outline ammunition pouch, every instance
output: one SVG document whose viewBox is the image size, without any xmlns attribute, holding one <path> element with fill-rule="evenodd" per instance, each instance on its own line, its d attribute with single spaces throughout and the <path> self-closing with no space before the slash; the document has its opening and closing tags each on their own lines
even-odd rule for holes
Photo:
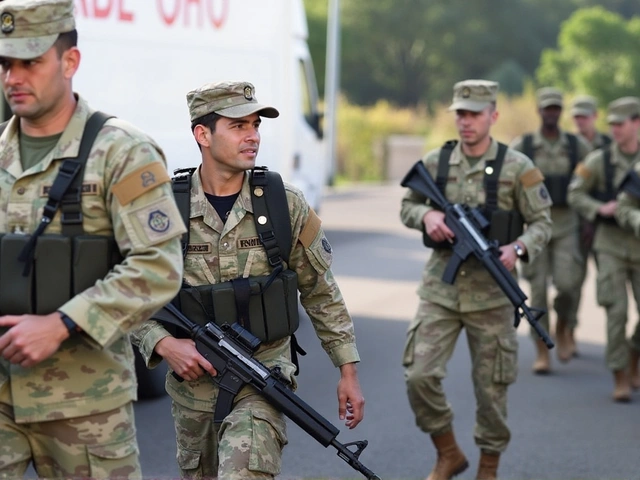
<svg viewBox="0 0 640 480">
<path fill-rule="evenodd" d="M 183 285 L 175 302 L 184 315 L 201 326 L 211 321 L 220 326 L 237 322 L 263 342 L 272 342 L 292 335 L 299 327 L 297 275 L 293 270 L 275 270 L 271 275 L 241 278 L 217 284 L 194 286 Z"/>
<path fill-rule="evenodd" d="M 122 259 L 114 239 L 106 236 L 80 235 L 73 238 L 61 235 L 42 235 L 37 239 L 32 267 L 26 271 L 24 262 L 18 260 L 19 255 L 30 239 L 30 235 L 14 234 L 2 234 L 0 238 L 0 314 L 5 315 L 36 314 L 40 315 L 52 313 L 73 297 L 94 285 L 96 281 L 105 277 L 114 265 L 120 263 Z"/>
<path fill-rule="evenodd" d="M 499 245 L 506 245 L 516 240 L 524 232 L 524 220 L 520 212 L 513 210 L 502 210 L 498 209 L 489 212 L 485 209 L 480 209 L 485 218 L 490 218 L 489 226 L 481 231 L 489 241 L 497 241 Z M 452 248 L 450 242 L 434 242 L 428 235 L 424 229 L 423 224 L 423 242 L 426 247 L 434 249 Z"/>
<path fill-rule="evenodd" d="M 564 207 L 568 206 L 567 199 L 567 194 L 571 176 L 569 175 L 545 175 L 544 183 L 550 195 L 554 207 Z"/>
</svg>

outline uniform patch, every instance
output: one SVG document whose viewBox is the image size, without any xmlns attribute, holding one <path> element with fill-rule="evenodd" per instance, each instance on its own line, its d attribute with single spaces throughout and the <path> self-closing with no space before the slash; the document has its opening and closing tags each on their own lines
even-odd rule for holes
<svg viewBox="0 0 640 480">
<path fill-rule="evenodd" d="M 82 191 L 82 195 L 95 196 L 99 194 L 99 186 L 97 182 L 83 182 L 81 189 Z M 40 191 L 40 197 L 48 197 L 51 189 L 52 185 L 42 185 Z"/>
<path fill-rule="evenodd" d="M 537 167 L 533 169 L 529 170 L 520 176 L 520 181 L 524 188 L 528 188 L 534 185 L 543 181 L 544 177 L 542 173 Z"/>
<path fill-rule="evenodd" d="M 155 210 L 150 212 L 148 218 L 148 226 L 154 231 L 160 233 L 166 232 L 170 228 L 171 221 L 167 214 L 160 210 Z"/>
<path fill-rule="evenodd" d="M 323 237 L 322 240 L 322 245 L 325 251 L 330 254 L 331 252 L 332 254 L 332 249 L 330 244 L 326 238 L 327 237 Z"/>
<path fill-rule="evenodd" d="M 159 162 L 155 162 L 141 167 L 130 173 L 113 186 L 111 190 L 118 200 L 121 205 L 126 205 L 141 196 L 148 191 L 162 184 L 170 181 L 170 177 L 163 164 Z"/>
<path fill-rule="evenodd" d="M 176 206 L 171 197 L 162 197 L 162 198 L 148 205 L 127 214 L 126 218 L 131 224 L 133 230 L 130 235 L 136 237 L 144 245 L 153 245 L 178 236 L 186 230 Z"/>
<path fill-rule="evenodd" d="M 259 237 L 252 237 L 250 238 L 246 238 L 238 239 L 237 244 L 237 248 L 242 249 L 249 249 L 262 246 Z"/>
<path fill-rule="evenodd" d="M 202 244 L 189 244 L 187 247 L 187 254 L 211 254 L 212 252 L 212 245 L 209 243 L 206 243 Z"/>
<path fill-rule="evenodd" d="M 315 238 L 320 230 L 321 225 L 321 221 L 313 209 L 310 209 L 308 218 L 299 236 L 299 241 L 305 248 L 309 248 Z"/>
<path fill-rule="evenodd" d="M 574 174 L 584 179 L 588 179 L 591 175 L 591 171 L 583 164 L 585 163 L 580 163 L 576 166 Z"/>
</svg>

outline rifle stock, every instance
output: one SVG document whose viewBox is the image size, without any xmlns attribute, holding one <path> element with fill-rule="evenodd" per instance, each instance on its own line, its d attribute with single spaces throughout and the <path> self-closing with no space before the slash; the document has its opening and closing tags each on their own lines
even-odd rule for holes
<svg viewBox="0 0 640 480">
<path fill-rule="evenodd" d="M 453 204 L 446 200 L 428 171 L 422 161 L 417 161 L 401 182 L 401 186 L 410 188 L 428 199 L 440 210 L 445 213 L 445 224 L 454 232 L 454 241 L 452 247 L 453 253 L 446 267 L 442 280 L 449 284 L 453 284 L 461 264 L 472 255 L 478 259 L 503 291 L 515 308 L 515 316 L 514 327 L 518 326 L 522 318 L 525 318 L 550 350 L 554 345 L 548 334 L 540 325 L 538 321 L 547 311 L 529 307 L 525 304 L 527 297 L 522 291 L 516 281 L 500 260 L 500 252 L 497 242 L 489 242 L 481 232 L 489 223 L 477 209 L 471 209 L 460 204 Z"/>
<path fill-rule="evenodd" d="M 220 396 L 224 390 L 234 395 L 245 385 L 250 385 L 257 389 L 270 403 L 317 441 L 325 447 L 332 446 L 337 450 L 337 454 L 354 469 L 361 473 L 369 480 L 381 480 L 378 476 L 362 464 L 358 458 L 369 443 L 365 440 L 343 444 L 336 439 L 340 430 L 305 402 L 292 391 L 280 373 L 278 368 L 270 369 L 254 358 L 253 353 L 260 343 L 252 334 L 236 323 L 224 328 L 212 323 L 201 326 L 190 320 L 171 303 L 153 315 L 151 319 L 185 330 L 195 342 L 197 349 L 214 367 L 219 374 L 212 379 L 221 387 Z"/>
</svg>

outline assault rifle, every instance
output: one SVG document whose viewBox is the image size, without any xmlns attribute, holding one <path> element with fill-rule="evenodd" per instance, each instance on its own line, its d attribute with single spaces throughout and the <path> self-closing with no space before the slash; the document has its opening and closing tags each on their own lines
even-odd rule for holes
<svg viewBox="0 0 640 480">
<path fill-rule="evenodd" d="M 623 179 L 619 187 L 618 191 L 621 192 L 623 191 L 636 198 L 640 198 L 640 176 L 635 170 L 631 169 L 627 173 Z"/>
<path fill-rule="evenodd" d="M 478 209 L 458 204 L 451 204 L 439 189 L 422 161 L 418 161 L 405 176 L 401 183 L 402 187 L 408 187 L 427 198 L 440 210 L 445 213 L 445 224 L 454 232 L 454 238 L 452 246 L 453 254 L 445 269 L 442 280 L 449 284 L 453 284 L 462 263 L 473 255 L 480 261 L 515 307 L 515 316 L 514 327 L 518 326 L 522 318 L 525 318 L 550 350 L 555 345 L 538 321 L 547 311 L 541 309 L 530 308 L 525 303 L 527 297 L 522 291 L 513 277 L 500 260 L 500 250 L 497 242 L 487 240 L 481 231 L 490 224 Z"/>
<path fill-rule="evenodd" d="M 270 369 L 254 358 L 253 354 L 262 342 L 238 323 L 220 326 L 210 322 L 203 326 L 194 323 L 185 316 L 171 303 L 151 316 L 154 320 L 177 327 L 187 332 L 195 342 L 197 350 L 211 363 L 218 373 L 213 379 L 220 388 L 218 402 L 232 399 L 245 385 L 251 385 L 261 393 L 270 403 L 325 447 L 332 446 L 337 450 L 337 455 L 369 480 L 381 480 L 378 476 L 362 464 L 358 457 L 368 444 L 366 440 L 343 444 L 336 440 L 339 430 L 331 423 L 291 391 L 286 380 L 277 367 Z"/>
</svg>

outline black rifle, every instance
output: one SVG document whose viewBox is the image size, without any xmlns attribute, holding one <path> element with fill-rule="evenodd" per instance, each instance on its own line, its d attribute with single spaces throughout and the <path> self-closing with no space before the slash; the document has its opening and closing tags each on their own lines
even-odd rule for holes
<svg viewBox="0 0 640 480">
<path fill-rule="evenodd" d="M 640 198 L 640 176 L 634 169 L 628 171 L 621 183 L 618 190 L 620 192 L 624 191 L 630 195 L 635 198 Z"/>
<path fill-rule="evenodd" d="M 454 240 L 452 246 L 453 254 L 445 269 L 442 280 L 449 284 L 453 284 L 462 263 L 473 255 L 480 261 L 516 308 L 514 326 L 518 326 L 522 317 L 527 319 L 530 324 L 549 349 L 553 348 L 554 344 L 546 332 L 537 321 L 547 312 L 542 309 L 530 308 L 525 303 L 527 297 L 521 289 L 516 281 L 500 260 L 500 252 L 498 242 L 490 241 L 480 232 L 490 224 L 478 209 L 459 204 L 451 204 L 439 189 L 422 161 L 418 161 L 407 174 L 400 184 L 404 187 L 408 187 L 427 198 L 440 210 L 445 213 L 445 223 L 454 234 Z"/>
<path fill-rule="evenodd" d="M 250 385 L 257 389 L 270 403 L 326 448 L 330 445 L 336 449 L 339 457 L 370 480 L 381 479 L 359 461 L 359 456 L 368 444 L 366 440 L 343 444 L 336 440 L 339 430 L 331 423 L 291 391 L 286 380 L 282 375 L 278 367 L 270 369 L 254 358 L 253 354 L 260 344 L 260 340 L 237 323 L 220 326 L 210 322 L 203 326 L 194 323 L 185 316 L 173 304 L 169 304 L 152 316 L 154 320 L 177 327 L 186 331 L 195 342 L 197 350 L 211 363 L 218 373 L 213 379 L 220 388 L 218 401 L 225 396 L 231 399 L 246 385 Z M 351 450 L 352 445 L 356 450 Z"/>
</svg>

